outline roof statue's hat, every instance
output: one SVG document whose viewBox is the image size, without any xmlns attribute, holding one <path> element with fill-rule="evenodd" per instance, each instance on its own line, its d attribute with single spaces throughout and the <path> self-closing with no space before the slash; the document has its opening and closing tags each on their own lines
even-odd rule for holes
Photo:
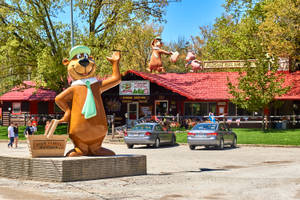
<svg viewBox="0 0 300 200">
<path fill-rule="evenodd" d="M 81 45 L 79 45 L 74 47 L 70 50 L 69 55 L 69 60 L 71 60 L 75 55 L 85 53 L 89 55 L 90 55 L 91 51 L 88 47 Z"/>
</svg>

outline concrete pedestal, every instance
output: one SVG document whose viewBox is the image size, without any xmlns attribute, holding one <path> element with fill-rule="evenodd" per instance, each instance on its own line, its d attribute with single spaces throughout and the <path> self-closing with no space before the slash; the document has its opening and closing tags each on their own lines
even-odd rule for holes
<svg viewBox="0 0 300 200">
<path fill-rule="evenodd" d="M 71 157 L 61 157 L 35 158 L 11 157 L 6 155 L 4 156 L 0 156 L 0 175 L 1 177 L 25 179 L 60 182 L 77 181 L 98 179 L 107 178 L 127 176 L 142 175 L 147 174 L 146 163 L 146 155 L 121 155 L 106 157 L 86 157 L 88 156 L 69 158 Z"/>
</svg>

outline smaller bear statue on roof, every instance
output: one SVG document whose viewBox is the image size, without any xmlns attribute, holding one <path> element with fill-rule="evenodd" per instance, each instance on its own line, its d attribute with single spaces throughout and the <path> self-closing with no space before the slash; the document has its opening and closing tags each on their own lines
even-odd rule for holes
<svg viewBox="0 0 300 200">
<path fill-rule="evenodd" d="M 149 64 L 149 68 L 147 70 L 152 73 L 153 72 L 159 72 L 157 73 L 163 72 L 164 74 L 165 70 L 166 69 L 164 69 L 161 57 L 161 54 L 171 55 L 175 54 L 174 55 L 171 59 L 172 62 L 176 62 L 178 55 L 179 55 L 178 52 L 169 52 L 162 49 L 161 48 L 163 45 L 162 39 L 160 37 L 156 37 L 151 43 L 152 52 Z"/>
<path fill-rule="evenodd" d="M 185 66 L 187 69 L 190 64 L 192 67 L 191 73 L 192 72 L 198 72 L 198 71 L 203 69 L 202 62 L 196 59 L 196 57 L 194 53 L 192 52 L 188 52 L 188 53 L 185 60 L 187 61 L 186 65 Z"/>
</svg>

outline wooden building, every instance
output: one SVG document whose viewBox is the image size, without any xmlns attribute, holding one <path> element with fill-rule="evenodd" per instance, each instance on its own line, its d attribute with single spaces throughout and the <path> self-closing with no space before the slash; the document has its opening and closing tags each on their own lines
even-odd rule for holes
<svg viewBox="0 0 300 200">
<path fill-rule="evenodd" d="M 170 73 L 154 74 L 129 70 L 123 75 L 121 84 L 103 93 L 103 97 L 105 105 L 106 113 L 110 115 L 115 114 L 115 121 L 118 126 L 127 123 L 131 123 L 145 116 L 165 116 L 169 115 L 174 116 L 178 114 L 185 117 L 202 116 L 207 116 L 210 111 L 216 115 L 235 116 L 261 116 L 262 113 L 251 113 L 238 107 L 230 102 L 230 97 L 227 86 L 227 76 L 231 81 L 236 82 L 239 75 L 237 72 L 218 72 L 196 73 Z M 285 95 L 275 99 L 279 101 L 283 101 L 283 106 L 279 108 L 273 107 L 266 109 L 266 114 L 271 115 L 300 115 L 300 71 L 293 73 L 285 73 L 285 81 L 284 85 L 291 85 L 291 90 Z"/>
<path fill-rule="evenodd" d="M 40 88 L 36 88 L 36 84 L 31 81 L 24 81 L 22 85 L 15 87 L 10 91 L 2 95 L 0 99 L 2 110 L 2 122 L 5 126 L 9 125 L 10 121 L 16 122 L 20 125 L 25 125 L 27 120 L 28 120 L 33 116 L 37 116 L 41 114 L 45 114 L 47 115 L 55 113 L 55 106 L 54 99 L 55 101 L 56 92 L 54 91 Z"/>
</svg>

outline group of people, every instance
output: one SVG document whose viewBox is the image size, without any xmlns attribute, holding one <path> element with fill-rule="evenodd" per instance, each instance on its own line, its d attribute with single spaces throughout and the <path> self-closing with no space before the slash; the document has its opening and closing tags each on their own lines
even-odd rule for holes
<svg viewBox="0 0 300 200">
<path fill-rule="evenodd" d="M 16 123 L 10 123 L 10 126 L 8 128 L 8 137 L 9 139 L 8 148 L 13 148 L 13 146 L 14 144 L 16 149 L 18 145 L 18 132 L 19 132 L 18 128 L 18 124 Z M 25 137 L 28 137 L 28 135 L 33 135 L 36 131 L 37 133 L 37 125 L 36 121 L 28 121 L 26 128 L 24 132 Z"/>
</svg>

